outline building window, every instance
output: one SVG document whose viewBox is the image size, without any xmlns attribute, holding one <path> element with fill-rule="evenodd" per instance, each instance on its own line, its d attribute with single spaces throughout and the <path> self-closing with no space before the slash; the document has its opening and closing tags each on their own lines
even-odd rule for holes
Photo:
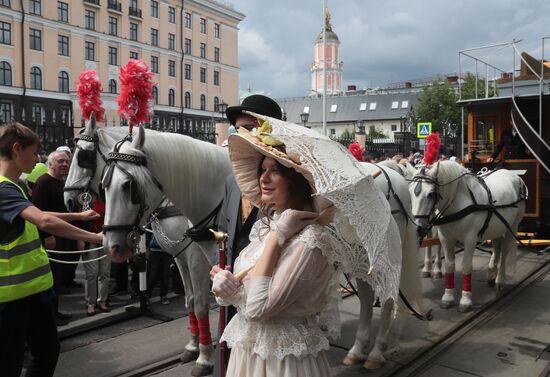
<svg viewBox="0 0 550 377">
<path fill-rule="evenodd" d="M 187 80 L 191 80 L 191 64 L 185 64 L 184 71 L 185 72 L 184 77 Z"/>
<path fill-rule="evenodd" d="M 40 90 L 42 89 L 42 73 L 39 67 L 32 67 L 30 73 L 30 79 L 31 89 L 35 89 Z"/>
<path fill-rule="evenodd" d="M 58 35 L 58 54 L 62 56 L 69 56 L 70 52 L 69 47 L 69 38 L 68 36 Z"/>
<path fill-rule="evenodd" d="M 206 110 L 206 96 L 203 94 L 201 94 L 200 99 L 200 110 Z"/>
<path fill-rule="evenodd" d="M 32 104 L 31 107 L 31 114 L 33 123 L 40 125 L 42 124 L 42 106 L 39 104 Z"/>
<path fill-rule="evenodd" d="M 9 102 L 0 102 L 0 122 L 8 122 L 12 121 L 12 104 Z"/>
<path fill-rule="evenodd" d="M 184 51 L 184 53 L 190 55 L 192 54 L 191 49 L 191 39 L 187 38 L 185 38 Z"/>
<path fill-rule="evenodd" d="M 216 95 L 213 100 L 213 106 L 214 104 L 213 110 L 217 112 L 218 111 L 219 103 L 219 99 Z"/>
<path fill-rule="evenodd" d="M 118 18 L 113 16 L 109 16 L 109 25 L 108 23 L 109 29 L 109 34 L 114 36 L 118 35 Z"/>
<path fill-rule="evenodd" d="M 409 101 L 402 101 L 401 106 L 402 109 L 407 109 L 408 107 Z"/>
<path fill-rule="evenodd" d="M 11 45 L 11 24 L 9 23 L 4 22 L 0 22 L 0 43 L 3 44 Z"/>
<path fill-rule="evenodd" d="M 169 23 L 171 23 L 175 24 L 176 22 L 176 9 L 173 7 L 169 7 L 168 10 L 168 19 Z"/>
<path fill-rule="evenodd" d="M 168 36 L 168 48 L 171 50 L 175 50 L 175 34 L 169 33 Z"/>
<path fill-rule="evenodd" d="M 175 106 L 175 90 L 173 89 L 169 89 L 168 98 L 169 106 Z"/>
<path fill-rule="evenodd" d="M 220 62 L 220 49 L 218 47 L 214 47 L 214 61 L 216 62 Z"/>
<path fill-rule="evenodd" d="M 41 31 L 39 30 L 33 29 L 29 29 L 30 43 L 30 49 L 37 50 L 42 50 L 41 45 Z"/>
<path fill-rule="evenodd" d="M 118 93 L 117 92 L 117 81 L 113 79 L 110 79 L 109 82 L 109 93 L 114 94 Z"/>
<path fill-rule="evenodd" d="M 204 18 L 200 18 L 200 31 L 202 34 L 206 34 L 206 19 Z"/>
<path fill-rule="evenodd" d="M 217 86 L 221 85 L 220 84 L 220 78 L 219 71 L 214 71 L 213 74 L 213 84 Z"/>
<path fill-rule="evenodd" d="M 216 23 L 214 25 L 214 37 L 216 38 L 220 38 L 220 24 Z"/>
<path fill-rule="evenodd" d="M 0 6 L 11 7 L 10 0 L 0 0 Z"/>
<path fill-rule="evenodd" d="M 204 43 L 200 43 L 200 57 L 202 58 L 206 58 L 206 44 Z"/>
<path fill-rule="evenodd" d="M 191 13 L 186 12 L 185 15 L 185 27 L 191 29 L 192 29 L 192 17 Z"/>
<path fill-rule="evenodd" d="M 367 108 L 367 103 L 361 103 L 360 106 L 359 111 L 365 111 Z"/>
<path fill-rule="evenodd" d="M 12 86 L 12 72 L 11 65 L 7 62 L 0 62 L 0 85 L 7 86 Z"/>
<path fill-rule="evenodd" d="M 330 112 L 333 113 L 335 113 L 337 110 L 337 104 L 332 104 L 330 108 Z"/>
<path fill-rule="evenodd" d="M 93 42 L 85 41 L 85 60 L 94 61 L 95 61 L 95 43 Z"/>
<path fill-rule="evenodd" d="M 391 108 L 392 109 L 398 109 L 399 101 L 392 101 Z"/>
<path fill-rule="evenodd" d="M 139 40 L 138 39 L 138 24 L 136 23 L 130 23 L 130 40 L 135 41 Z"/>
<path fill-rule="evenodd" d="M 156 18 L 160 17 L 158 15 L 158 1 L 156 0 L 151 0 L 151 16 Z"/>
<path fill-rule="evenodd" d="M 89 10 L 85 10 L 85 28 L 91 30 L 95 30 L 95 15 L 96 17 L 95 11 Z"/>
<path fill-rule="evenodd" d="M 68 12 L 69 8 L 69 7 L 68 3 L 58 1 L 57 5 L 58 15 L 58 21 L 63 22 L 69 22 Z"/>
<path fill-rule="evenodd" d="M 152 96 L 155 104 L 156 104 L 160 103 L 158 101 L 158 88 L 155 84 L 155 86 L 153 86 L 152 91 Z"/>
<path fill-rule="evenodd" d="M 139 56 L 138 52 L 132 51 L 130 51 L 130 59 L 138 59 L 139 57 Z"/>
<path fill-rule="evenodd" d="M 151 45 L 156 46 L 158 46 L 158 30 L 153 28 L 151 28 Z"/>
<path fill-rule="evenodd" d="M 202 83 L 206 83 L 206 68 L 202 67 L 200 69 L 200 82 Z"/>
<path fill-rule="evenodd" d="M 185 108 L 191 108 L 191 94 L 190 92 L 186 92 L 185 95 Z"/>
<path fill-rule="evenodd" d="M 372 102 L 371 104 L 370 102 L 369 109 L 371 111 L 377 110 L 376 109 L 376 102 Z"/>
<path fill-rule="evenodd" d="M 332 128 L 328 131 L 330 131 L 330 135 L 333 136 L 337 135 L 336 134 L 336 129 L 334 128 Z"/>
<path fill-rule="evenodd" d="M 32 14 L 41 15 L 41 0 L 29 0 L 29 13 Z"/>
<path fill-rule="evenodd" d="M 391 126 L 391 131 L 397 131 L 397 125 L 393 124 Z"/>
<path fill-rule="evenodd" d="M 173 60 L 169 60 L 168 63 L 168 72 L 169 76 L 174 77 L 176 76 L 176 62 Z"/>
<path fill-rule="evenodd" d="M 69 75 L 68 73 L 64 71 L 60 71 L 58 77 L 58 91 L 62 93 L 69 93 Z"/>
<path fill-rule="evenodd" d="M 109 64 L 112 65 L 118 65 L 118 51 L 116 47 L 109 47 L 108 51 L 109 59 Z"/>
<path fill-rule="evenodd" d="M 159 73 L 158 62 L 159 62 L 159 58 L 156 56 L 151 56 L 151 71 L 155 73 Z"/>
</svg>

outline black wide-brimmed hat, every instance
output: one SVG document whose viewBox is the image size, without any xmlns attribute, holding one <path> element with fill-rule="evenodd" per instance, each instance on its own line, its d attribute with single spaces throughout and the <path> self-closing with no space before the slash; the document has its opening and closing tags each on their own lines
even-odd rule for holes
<svg viewBox="0 0 550 377">
<path fill-rule="evenodd" d="M 240 106 L 236 106 L 228 107 L 226 111 L 226 115 L 231 124 L 235 124 L 237 116 L 241 115 L 243 110 L 249 111 L 281 120 L 282 118 L 282 112 L 280 106 L 272 99 L 263 95 L 255 94 L 247 97 L 243 100 Z"/>
</svg>

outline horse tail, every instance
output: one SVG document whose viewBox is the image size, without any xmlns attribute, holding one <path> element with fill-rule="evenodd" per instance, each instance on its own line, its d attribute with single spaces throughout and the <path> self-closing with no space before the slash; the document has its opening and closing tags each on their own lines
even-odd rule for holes
<svg viewBox="0 0 550 377">
<path fill-rule="evenodd" d="M 425 312 L 422 302 L 422 291 L 420 273 L 418 259 L 419 246 L 417 236 L 415 224 L 409 220 L 405 229 L 402 243 L 402 267 L 400 283 L 400 289 L 401 293 L 407 301 L 410 306 L 418 313 L 423 315 Z M 400 298 L 400 309 L 411 310 L 402 302 L 403 298 Z"/>
</svg>

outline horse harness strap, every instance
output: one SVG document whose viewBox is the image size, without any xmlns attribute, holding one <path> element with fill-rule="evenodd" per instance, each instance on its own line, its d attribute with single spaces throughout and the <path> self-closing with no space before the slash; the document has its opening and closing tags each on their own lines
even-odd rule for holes
<svg viewBox="0 0 550 377">
<path fill-rule="evenodd" d="M 401 212 L 405 215 L 406 223 L 408 223 L 409 219 L 414 223 L 413 219 L 411 219 L 404 206 L 404 205 L 399 197 L 396 193 L 394 189 L 390 178 L 387 172 L 377 164 L 374 164 L 381 170 L 385 177 L 388 185 L 388 192 L 385 198 L 389 200 L 390 194 L 394 197 L 400 208 L 400 210 L 395 210 L 391 211 L 391 214 L 399 213 Z"/>
<path fill-rule="evenodd" d="M 491 193 L 483 177 L 475 176 L 486 191 L 488 196 L 488 204 L 479 204 L 470 188 L 468 187 L 469 194 L 474 204 L 470 205 L 455 213 L 437 218 L 433 223 L 433 225 L 441 225 L 451 223 L 459 220 L 475 212 L 482 211 L 487 211 L 487 216 L 483 225 L 477 236 L 482 238 L 487 228 L 493 214 L 498 217 L 511 233 L 513 234 L 511 227 L 501 214 L 496 210 L 503 208 L 517 207 L 517 204 L 526 199 L 522 191 L 518 199 L 512 203 L 500 205 L 494 205 Z"/>
</svg>

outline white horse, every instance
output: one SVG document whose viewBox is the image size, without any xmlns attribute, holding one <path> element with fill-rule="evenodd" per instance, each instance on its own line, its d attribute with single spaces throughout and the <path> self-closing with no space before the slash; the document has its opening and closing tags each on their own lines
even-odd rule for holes
<svg viewBox="0 0 550 377">
<path fill-rule="evenodd" d="M 454 291 L 454 279 L 455 263 L 454 246 L 458 241 L 464 245 L 464 254 L 462 262 L 463 282 L 462 295 L 459 304 L 459 311 L 465 312 L 473 310 L 471 284 L 472 260 L 477 243 L 488 239 L 492 240 L 493 250 L 488 269 L 488 281 L 490 285 L 496 283 L 498 290 L 505 286 L 507 256 L 515 262 L 516 242 L 514 237 L 525 210 L 525 200 L 527 196 L 527 189 L 520 177 L 510 171 L 503 169 L 492 172 L 482 177 L 477 176 L 457 163 L 450 161 L 441 161 L 429 168 L 422 168 L 414 174 L 410 187 L 414 215 L 419 225 L 419 235 L 425 235 L 430 226 L 437 225 L 439 236 L 445 256 L 445 292 L 442 298 L 441 307 L 448 308 L 455 304 Z"/>
<path fill-rule="evenodd" d="M 114 169 L 106 190 L 109 201 L 106 216 L 106 223 L 126 223 L 128 218 L 140 217 L 140 206 L 132 202 L 132 186 L 137 190 L 140 186 L 146 204 L 156 203 L 164 194 L 187 214 L 187 210 L 196 212 L 197 206 L 203 206 L 202 214 L 208 213 L 216 204 L 223 192 L 225 178 L 228 173 L 229 160 L 226 150 L 179 135 L 145 134 L 141 129 L 131 143 L 125 143 L 120 148 L 121 153 L 137 157 L 138 164 L 121 160 L 116 162 L 121 169 Z M 420 283 L 415 261 L 418 246 L 416 240 L 416 228 L 410 219 L 410 201 L 407 182 L 396 173 L 389 169 L 383 168 L 392 183 L 392 190 L 389 189 L 388 180 L 384 177 L 380 177 L 375 180 L 380 189 L 388 195 L 396 219 L 402 232 L 403 256 L 404 267 L 401 280 L 404 294 L 412 305 L 417 305 Z M 354 345 L 344 360 L 345 364 L 354 364 L 367 360 L 364 366 L 372 368 L 379 367 L 384 361 L 383 353 L 386 347 L 392 308 L 391 302 L 384 306 L 378 338 L 372 330 L 372 317 L 373 291 L 367 283 L 359 281 L 358 286 L 361 308 L 359 325 Z M 106 245 L 112 250 L 117 250 L 126 244 L 127 233 L 112 233 L 106 233 Z M 372 172 L 378 169 L 376 165 L 364 164 L 365 170 Z M 403 206 L 397 203 L 394 192 L 401 197 Z M 139 159 L 147 159 L 147 167 L 139 163 Z"/>
<path fill-rule="evenodd" d="M 154 235 L 162 249 L 174 256 L 177 265 L 185 287 L 185 301 L 191 332 L 191 339 L 185 347 L 185 351 L 181 358 L 184 363 L 197 359 L 201 360 L 194 371 L 194 375 L 206 375 L 211 373 L 211 363 L 202 363 L 202 360 L 208 360 L 213 353 L 206 347 L 202 347 L 207 350 L 200 355 L 199 338 L 199 331 L 196 318 L 203 318 L 208 315 L 210 282 L 208 275 L 212 262 L 204 255 L 205 251 L 199 243 L 192 242 L 188 239 L 182 239 L 189 226 L 189 221 L 182 215 L 173 213 L 167 217 L 163 217 L 171 203 L 167 201 L 163 206 L 156 211 L 160 216 L 152 225 Z M 120 128 L 97 128 L 93 113 L 83 132 L 76 137 L 76 146 L 73 159 L 65 185 L 64 200 L 68 209 L 72 211 L 80 210 L 82 206 L 82 200 L 91 200 L 100 193 L 101 176 L 106 164 L 106 156 L 116 142 L 126 136 L 127 130 Z M 210 337 L 210 331 L 207 327 L 202 329 L 205 337 Z M 184 247 L 188 248 L 182 252 Z M 213 251 L 206 249 L 209 253 Z"/>
</svg>

